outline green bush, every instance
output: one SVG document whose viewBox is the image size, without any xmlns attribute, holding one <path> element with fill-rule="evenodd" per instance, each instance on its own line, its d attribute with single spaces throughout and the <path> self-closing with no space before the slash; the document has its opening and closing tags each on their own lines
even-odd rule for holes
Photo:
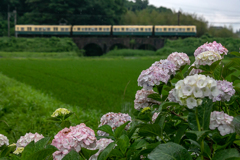
<svg viewBox="0 0 240 160">
<path fill-rule="evenodd" d="M 206 35 L 204 35 L 200 38 L 195 38 L 191 37 L 183 39 L 171 40 L 167 39 L 165 43 L 164 47 L 156 51 L 156 53 L 157 55 L 170 54 L 173 52 L 183 52 L 189 55 L 189 56 L 193 56 L 194 51 L 200 46 L 207 42 L 210 42 L 208 43 L 215 41 L 222 44 L 224 46 L 229 50 L 229 52 L 235 51 L 239 51 L 240 43 L 240 39 L 238 38 L 214 38 L 210 36 Z"/>
<path fill-rule="evenodd" d="M 141 50 L 125 49 L 121 49 L 119 50 L 112 50 L 105 54 L 104 56 L 110 56 L 108 57 L 115 56 L 125 56 L 123 57 L 128 56 L 155 56 L 156 54 L 156 52 L 155 51 L 145 50 Z"/>
<path fill-rule="evenodd" d="M 11 52 L 67 52 L 71 51 L 78 52 L 79 50 L 75 43 L 73 42 L 71 38 L 59 38 L 55 37 L 47 38 L 17 38 L 13 37 L 9 38 L 7 37 L 4 37 L 0 38 L 0 51 Z"/>
</svg>

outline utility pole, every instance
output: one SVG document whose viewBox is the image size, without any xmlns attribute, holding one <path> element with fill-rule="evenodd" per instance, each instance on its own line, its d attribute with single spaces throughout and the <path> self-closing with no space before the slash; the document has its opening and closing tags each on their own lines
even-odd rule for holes
<svg viewBox="0 0 240 160">
<path fill-rule="evenodd" d="M 16 7 L 14 11 L 13 10 L 14 16 L 14 25 L 16 28 L 17 21 L 17 12 Z M 16 29 L 15 30 L 15 37 L 17 37 Z"/>
<path fill-rule="evenodd" d="M 178 25 L 180 25 L 180 11 L 178 11 Z"/>
<path fill-rule="evenodd" d="M 10 15 L 11 17 L 9 10 L 9 4 L 8 7 L 8 37 L 10 37 Z"/>
</svg>

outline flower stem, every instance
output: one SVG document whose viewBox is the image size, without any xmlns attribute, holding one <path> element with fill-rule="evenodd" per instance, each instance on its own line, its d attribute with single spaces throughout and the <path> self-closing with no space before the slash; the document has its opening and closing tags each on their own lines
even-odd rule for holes
<svg viewBox="0 0 240 160">
<path fill-rule="evenodd" d="M 196 116 L 196 120 L 198 128 L 198 131 L 201 131 L 201 129 L 198 117 L 198 109 L 196 108 L 195 112 Z"/>
<path fill-rule="evenodd" d="M 195 112 L 196 116 L 196 120 L 198 128 L 198 131 L 201 131 L 201 128 L 198 117 L 198 109 L 196 108 Z M 201 159 L 204 160 L 203 154 L 204 152 L 204 140 L 202 140 L 201 143 Z"/>
</svg>

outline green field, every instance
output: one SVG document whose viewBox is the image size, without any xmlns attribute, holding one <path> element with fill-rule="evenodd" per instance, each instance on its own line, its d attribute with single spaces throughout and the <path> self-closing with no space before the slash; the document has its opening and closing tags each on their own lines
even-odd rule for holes
<svg viewBox="0 0 240 160">
<path fill-rule="evenodd" d="M 82 108 L 90 109 L 96 109 L 103 113 L 111 111 L 116 112 L 121 111 L 125 111 L 132 107 L 136 91 L 141 88 L 137 86 L 137 79 L 142 70 L 146 69 L 154 62 L 161 58 L 156 57 L 154 58 L 142 58 L 126 59 L 94 58 L 72 59 L 0 59 L 0 72 L 9 77 L 17 80 L 17 81 L 25 83 L 42 92 L 50 95 L 60 101 L 67 104 L 76 105 Z"/>
</svg>

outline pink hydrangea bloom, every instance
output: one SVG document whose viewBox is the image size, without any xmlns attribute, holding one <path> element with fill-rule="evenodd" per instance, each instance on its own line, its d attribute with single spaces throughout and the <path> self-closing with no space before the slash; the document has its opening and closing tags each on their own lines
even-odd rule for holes
<svg viewBox="0 0 240 160">
<path fill-rule="evenodd" d="M 234 89 L 232 84 L 234 83 L 230 82 L 229 82 L 225 80 L 222 81 L 220 80 L 217 81 L 217 86 L 220 91 L 220 94 L 216 97 L 213 98 L 213 102 L 218 101 L 229 101 L 231 98 L 235 93 L 235 89 Z"/>
<path fill-rule="evenodd" d="M 175 75 L 175 71 L 177 70 L 176 65 L 170 61 L 166 60 L 161 60 L 156 62 L 151 66 L 151 67 L 146 70 L 143 70 L 138 78 L 138 86 L 140 86 L 147 90 L 151 90 L 154 85 L 159 85 L 161 80 L 161 82 L 167 83 L 170 78 L 171 75 Z"/>
<path fill-rule="evenodd" d="M 37 133 L 33 134 L 34 133 L 26 133 L 25 136 L 21 136 L 19 140 L 18 140 L 16 144 L 17 148 L 20 147 L 24 147 L 28 145 L 31 141 L 34 141 L 35 143 L 43 138 L 44 138 L 44 136 Z"/>
<path fill-rule="evenodd" d="M 0 135 L 0 147 L 4 145 L 9 145 L 9 141 L 7 137 L 1 134 Z"/>
<path fill-rule="evenodd" d="M 198 74 L 204 72 L 200 69 L 196 69 L 194 68 L 190 71 L 189 75 L 193 75 Z"/>
<path fill-rule="evenodd" d="M 155 112 L 152 117 L 152 122 L 154 123 L 155 122 L 157 118 L 160 113 L 161 112 Z"/>
<path fill-rule="evenodd" d="M 212 130 L 216 129 L 217 127 L 218 129 L 219 130 L 221 135 L 223 136 L 227 134 L 234 133 L 235 131 L 233 124 L 232 126 L 233 117 L 228 115 L 223 112 L 213 111 L 215 112 L 211 112 L 210 121 L 209 129 L 210 128 Z"/>
<path fill-rule="evenodd" d="M 151 106 L 153 104 L 159 104 L 161 103 L 157 101 L 150 98 L 148 98 L 148 95 L 156 93 L 157 92 L 152 91 L 154 90 L 150 90 L 140 89 L 142 90 L 138 90 L 135 96 L 134 104 L 134 108 L 138 110 L 139 110 L 146 107 Z"/>
<path fill-rule="evenodd" d="M 64 150 L 62 151 L 57 151 L 53 153 L 53 160 L 62 160 L 62 158 L 66 156 L 70 151 L 68 150 Z"/>
<path fill-rule="evenodd" d="M 180 69 L 180 67 L 187 64 L 190 65 L 190 60 L 186 53 L 182 53 L 174 52 L 168 56 L 167 60 L 168 60 L 174 63 L 175 64 L 177 69 Z"/>
<path fill-rule="evenodd" d="M 97 160 L 97 159 L 99 155 L 110 143 L 114 142 L 112 139 L 102 138 L 98 140 L 95 148 L 94 148 L 90 150 L 95 150 L 99 149 L 98 152 L 90 157 L 89 160 Z"/>
<path fill-rule="evenodd" d="M 132 121 L 130 116 L 128 114 L 120 113 L 116 113 L 110 112 L 106 114 L 101 117 L 100 123 L 98 127 L 105 125 L 107 125 L 111 126 L 112 130 L 116 130 L 115 129 L 128 121 Z M 107 136 L 109 135 L 105 132 L 99 130 L 97 133 L 99 136 Z M 126 130 L 129 129 L 130 125 L 130 122 L 125 128 Z"/>
<path fill-rule="evenodd" d="M 221 55 L 227 55 L 228 51 L 225 47 L 223 47 L 221 43 L 218 43 L 215 41 L 211 43 L 206 43 L 199 47 L 195 50 L 194 55 L 195 57 L 201 53 L 207 51 L 215 51 L 219 53 Z"/>
<path fill-rule="evenodd" d="M 60 158 L 65 156 L 66 154 L 72 150 L 74 150 L 77 152 L 79 152 L 80 151 L 82 147 L 87 148 L 94 148 L 96 145 L 96 139 L 94 131 L 83 123 L 79 124 L 81 125 L 74 126 L 70 126 L 70 128 L 64 128 L 63 130 L 59 131 L 57 135 L 55 135 L 53 141 L 52 140 L 52 145 L 59 149 L 59 151 L 54 152 L 53 157 L 54 155 L 54 160 L 60 159 Z"/>
</svg>

